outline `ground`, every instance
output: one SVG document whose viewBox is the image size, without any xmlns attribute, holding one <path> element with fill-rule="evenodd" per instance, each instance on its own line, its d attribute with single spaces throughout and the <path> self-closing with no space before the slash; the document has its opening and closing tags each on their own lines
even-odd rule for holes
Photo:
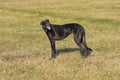
<svg viewBox="0 0 120 80">
<path fill-rule="evenodd" d="M 120 1 L 118 0 L 92 0 L 35 0 L 0 0 L 0 80 L 120 80 Z M 78 23 L 84 26 L 86 33 L 86 37 L 88 46 L 93 49 L 93 51 L 90 56 L 86 58 L 82 58 L 78 46 L 74 42 L 73 35 L 71 35 L 65 39 L 61 41 L 56 41 L 57 51 L 60 53 L 57 58 L 53 60 L 49 60 L 51 56 L 51 50 L 48 38 L 40 25 L 40 21 L 45 19 L 50 19 L 51 23 L 58 24 L 73 23 Z"/>
</svg>

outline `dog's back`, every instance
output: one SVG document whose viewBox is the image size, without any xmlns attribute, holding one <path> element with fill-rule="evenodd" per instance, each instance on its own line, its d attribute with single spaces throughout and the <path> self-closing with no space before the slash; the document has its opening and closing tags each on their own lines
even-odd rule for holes
<svg viewBox="0 0 120 80">
<path fill-rule="evenodd" d="M 61 25 L 52 24 L 54 28 L 59 29 L 59 30 L 62 29 L 63 31 L 63 28 L 69 30 L 67 29 L 74 30 L 83 29 L 83 28 L 80 24 L 74 23 L 70 23 Z"/>
</svg>

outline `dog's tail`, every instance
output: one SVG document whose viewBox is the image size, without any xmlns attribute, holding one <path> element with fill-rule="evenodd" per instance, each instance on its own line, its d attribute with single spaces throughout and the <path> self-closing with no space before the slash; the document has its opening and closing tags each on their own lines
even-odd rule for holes
<svg viewBox="0 0 120 80">
<path fill-rule="evenodd" d="M 86 42 L 86 38 L 85 31 L 82 35 L 82 39 L 83 37 L 82 42 L 83 46 L 89 51 L 94 51 L 92 49 L 87 46 Z"/>
</svg>

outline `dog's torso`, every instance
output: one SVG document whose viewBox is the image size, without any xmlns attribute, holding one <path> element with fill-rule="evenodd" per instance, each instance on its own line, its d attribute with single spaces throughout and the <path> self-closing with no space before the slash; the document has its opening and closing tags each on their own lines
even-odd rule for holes
<svg viewBox="0 0 120 80">
<path fill-rule="evenodd" d="M 80 25 L 75 23 L 71 23 L 62 25 L 51 24 L 51 29 L 49 30 L 47 30 L 49 34 L 48 35 L 48 37 L 52 38 L 51 37 L 56 40 L 61 40 L 65 38 L 70 34 L 74 32 L 78 31 L 78 29 L 84 28 Z M 79 29 L 79 31 L 80 31 L 80 30 Z M 49 33 L 49 32 L 50 32 L 51 33 Z"/>
</svg>

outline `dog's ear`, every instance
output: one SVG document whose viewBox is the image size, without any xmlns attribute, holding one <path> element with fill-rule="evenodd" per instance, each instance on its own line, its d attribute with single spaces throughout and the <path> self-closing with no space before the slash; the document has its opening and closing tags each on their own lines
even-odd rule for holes
<svg viewBox="0 0 120 80">
<path fill-rule="evenodd" d="M 50 22 L 49 19 L 46 19 L 47 22 Z"/>
</svg>

